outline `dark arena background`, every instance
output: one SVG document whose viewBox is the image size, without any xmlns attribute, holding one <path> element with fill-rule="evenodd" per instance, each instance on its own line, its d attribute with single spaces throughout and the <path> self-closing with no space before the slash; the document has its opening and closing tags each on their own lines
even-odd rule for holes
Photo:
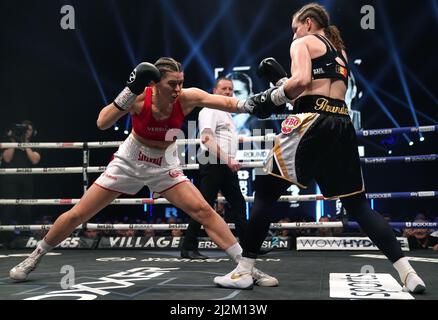
<svg viewBox="0 0 438 320">
<path fill-rule="evenodd" d="M 265 57 L 275 57 L 290 72 L 291 17 L 306 1 L 266 0 L 113 0 L 41 1 L 1 0 L 0 5 L 0 93 L 0 151 L 8 149 L 2 144 L 13 142 L 11 135 L 20 136 L 20 125 L 25 120 L 31 121 L 35 132 L 30 143 L 124 141 L 131 130 L 131 118 L 123 117 L 110 129 L 104 131 L 97 129 L 96 120 L 101 109 L 113 101 L 123 88 L 133 68 L 142 61 L 155 62 L 159 57 L 170 56 L 181 62 L 184 68 L 184 88 L 197 87 L 210 92 L 218 76 L 241 73 L 250 79 L 247 96 L 268 89 L 270 84 L 256 75 L 257 66 Z M 414 299 L 434 300 L 438 298 L 437 254 L 438 192 L 438 83 L 436 79 L 437 63 L 438 1 L 369 1 L 328 0 L 315 2 L 325 6 L 346 44 L 351 74 L 346 100 L 358 135 L 364 180 L 371 206 L 391 221 L 398 236 L 404 237 L 403 223 L 426 223 L 431 241 L 428 249 L 415 251 L 410 240 L 411 250 L 407 254 L 418 258 L 414 265 L 430 287 L 426 294 Z M 96 295 L 96 299 L 207 300 L 213 299 L 268 300 L 337 299 L 328 283 L 335 272 L 361 272 L 363 265 L 370 265 L 378 272 L 387 272 L 399 278 L 388 262 L 370 257 L 350 257 L 370 252 L 352 251 L 299 252 L 299 237 L 315 236 L 315 229 L 292 229 L 286 234 L 287 248 L 278 248 L 262 256 L 261 269 L 280 279 L 279 288 L 255 288 L 252 292 L 215 288 L 211 278 L 229 271 L 233 265 L 231 261 L 198 264 L 179 260 L 178 242 L 173 247 L 170 229 L 156 232 L 153 239 L 161 236 L 171 242 L 166 246 L 147 246 L 146 234 L 117 230 L 118 244 L 110 243 L 116 232 L 103 231 L 92 241 L 82 239 L 83 230 L 78 229 L 71 239 L 79 239 L 84 247 L 97 250 L 58 250 L 62 255 L 48 257 L 34 273 L 31 284 L 14 284 L 8 277 L 8 270 L 21 261 L 13 254 L 28 254 L 45 232 L 15 229 L 0 230 L 0 299 L 20 300 L 43 295 L 59 290 L 60 267 L 71 264 L 76 270 L 76 284 L 139 267 L 178 268 L 168 273 L 124 289 L 114 289 L 109 295 Z M 84 156 L 82 148 L 36 148 L 32 149 L 41 153 L 41 161 L 32 168 L 79 167 L 78 173 L 50 174 L 5 174 L 7 166 L 0 158 L 0 221 L 2 226 L 52 224 L 59 215 L 70 207 L 67 199 L 79 199 L 100 173 L 83 174 Z M 110 205 L 93 218 L 89 223 L 110 224 L 186 224 L 189 216 L 169 204 L 140 204 L 134 205 Z M 323 217 L 344 223 L 344 237 L 362 235 L 359 229 L 350 228 L 338 201 L 281 202 L 272 209 L 272 222 L 316 222 Z M 284 116 L 265 120 L 236 118 L 239 134 L 245 136 L 279 133 Z M 89 148 L 89 166 L 106 166 L 117 148 Z M 66 199 L 67 205 L 7 205 L 2 199 Z M 241 192 L 252 197 L 256 169 L 245 168 L 239 173 Z M 7 191 L 15 179 L 33 182 L 33 194 L 10 196 Z M 254 143 L 248 152 L 241 155 L 240 161 L 262 161 L 268 147 Z M 200 138 L 192 126 L 196 122 L 200 107 L 187 116 L 183 128 L 186 139 Z M 181 162 L 196 164 L 196 146 L 178 148 Z M 306 191 L 291 187 L 287 196 L 320 195 L 319 187 L 313 182 Z M 281 237 L 278 230 L 272 230 L 266 245 L 270 250 Z M 215 260 L 227 257 L 218 250 L 204 250 Z M 146 186 L 133 198 L 151 198 L 150 190 Z M 197 185 L 197 170 L 184 170 L 185 174 Z M 117 266 L 95 260 L 118 256 Z M 28 223 L 18 217 L 27 213 L 32 220 Z M 252 203 L 248 201 L 246 215 L 250 217 Z M 142 243 L 134 251 L 127 243 Z M 61 294 L 51 299 L 75 299 Z M 393 128 L 391 132 L 366 130 Z M 102 250 L 114 247 L 125 251 Z M 295 281 L 288 274 L 301 278 Z M 207 247 L 213 244 L 206 238 Z M 348 263 L 351 269 L 342 269 Z M 87 276 L 80 270 L 89 270 Z M 382 253 L 370 251 L 374 256 Z"/>
</svg>

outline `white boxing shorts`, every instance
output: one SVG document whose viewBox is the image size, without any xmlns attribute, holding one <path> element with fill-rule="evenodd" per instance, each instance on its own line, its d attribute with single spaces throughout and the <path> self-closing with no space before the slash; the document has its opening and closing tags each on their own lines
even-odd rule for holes
<svg viewBox="0 0 438 320">
<path fill-rule="evenodd" d="M 109 164 L 106 169 L 95 182 L 95 184 L 105 189 L 127 194 L 134 195 L 140 191 L 145 185 L 148 186 L 154 198 L 158 197 L 164 192 L 181 183 L 189 181 L 182 171 L 177 153 L 177 147 L 175 142 L 165 150 L 146 147 L 137 140 L 131 134 L 119 147 L 118 151 L 114 154 L 114 158 Z"/>
</svg>

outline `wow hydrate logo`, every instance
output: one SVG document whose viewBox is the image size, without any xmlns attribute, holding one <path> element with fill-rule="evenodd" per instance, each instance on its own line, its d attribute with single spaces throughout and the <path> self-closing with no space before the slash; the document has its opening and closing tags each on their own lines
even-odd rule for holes
<svg viewBox="0 0 438 320">
<path fill-rule="evenodd" d="M 74 285 L 68 290 L 51 291 L 43 295 L 36 296 L 27 298 L 26 300 L 61 299 L 90 300 L 98 299 L 96 298 L 110 294 L 112 290 L 128 288 L 135 285 L 136 282 L 150 280 L 159 277 L 172 271 L 179 270 L 179 268 L 140 267 L 132 269 L 114 274 L 99 278 L 98 281 L 86 282 Z"/>
<path fill-rule="evenodd" d="M 297 237 L 297 250 L 378 250 L 377 246 L 367 237 Z M 403 251 L 408 251 L 409 249 L 408 243 L 406 237 L 396 237 Z"/>
</svg>

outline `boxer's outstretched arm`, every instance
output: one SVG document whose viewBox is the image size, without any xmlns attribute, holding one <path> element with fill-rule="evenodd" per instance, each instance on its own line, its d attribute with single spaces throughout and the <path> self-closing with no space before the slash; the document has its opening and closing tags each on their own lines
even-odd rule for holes
<svg viewBox="0 0 438 320">
<path fill-rule="evenodd" d="M 194 108 L 197 107 L 205 107 L 219 110 L 227 112 L 233 113 L 237 112 L 236 107 L 238 100 L 237 98 L 224 96 L 220 95 L 210 94 L 200 89 L 196 88 L 189 88 L 183 90 L 181 97 L 181 101 L 184 107 L 186 114 Z"/>
</svg>

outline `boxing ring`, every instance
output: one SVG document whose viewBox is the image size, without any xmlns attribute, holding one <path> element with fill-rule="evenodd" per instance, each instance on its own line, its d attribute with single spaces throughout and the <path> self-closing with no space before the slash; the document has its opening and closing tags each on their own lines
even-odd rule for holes
<svg viewBox="0 0 438 320">
<path fill-rule="evenodd" d="M 279 279 L 281 286 L 273 288 L 255 287 L 252 291 L 216 288 L 212 281 L 214 276 L 223 274 L 235 264 L 220 250 L 209 250 L 210 260 L 192 260 L 179 258 L 179 250 L 128 250 L 124 249 L 64 250 L 60 247 L 49 253 L 26 283 L 14 283 L 7 277 L 8 271 L 30 252 L 0 249 L 0 300 L 72 299 L 99 300 L 113 299 L 182 300 L 279 300 L 376 299 L 438 299 L 438 251 L 426 250 L 407 253 L 415 269 L 425 280 L 427 287 L 426 294 L 413 296 L 409 294 L 398 295 L 401 288 L 394 288 L 390 293 L 379 291 L 378 281 L 387 281 L 378 275 L 382 274 L 398 279 L 396 271 L 379 251 L 339 251 L 273 250 L 259 258 L 257 267 Z M 0 143 L 0 148 L 18 148 L 22 147 L 68 149 L 83 149 L 83 162 L 81 167 L 35 168 L 22 168 L 0 169 L 0 174 L 82 174 L 84 193 L 89 185 L 88 173 L 104 172 L 104 166 L 95 167 L 89 166 L 90 149 L 117 147 L 121 142 L 110 142 L 38 143 Z M 108 224 L 86 223 L 77 227 L 77 230 L 159 230 L 186 229 L 188 224 Z M 355 293 L 365 293 L 351 298 L 336 295 L 334 281 L 339 273 L 353 277 L 366 275 L 370 277 Z M 358 229 L 358 224 L 353 221 L 342 220 L 331 222 L 299 222 L 271 224 L 271 229 L 344 228 Z M 361 158 L 362 164 L 367 165 L 387 163 L 409 163 L 438 161 L 438 153 L 425 155 Z M 434 190 L 370 193 L 366 195 L 368 199 L 399 199 L 438 198 L 438 191 Z M 32 206 L 39 205 L 74 205 L 80 199 L 0 199 L 0 211 L 2 205 Z M 356 135 L 364 137 L 379 135 L 438 131 L 438 125 L 432 126 L 368 130 L 358 131 Z M 110 205 L 160 205 L 169 203 L 166 199 L 139 198 L 115 199 Z M 0 232 L 33 231 L 47 231 L 52 225 L 0 225 Z M 335 199 L 326 199 L 320 194 L 294 196 L 284 195 L 279 201 L 332 201 Z M 438 223 L 391 222 L 392 228 L 438 228 Z M 74 270 L 74 283 L 67 288 L 61 288 L 65 270 Z M 264 142 L 273 140 L 273 135 L 241 138 L 241 142 Z M 245 168 L 259 168 L 263 166 L 262 162 L 242 162 Z M 198 144 L 200 139 L 176 140 L 179 145 Z M 183 170 L 197 170 L 198 164 L 182 165 Z M 254 197 L 245 197 L 246 202 L 252 202 Z M 219 197 L 217 202 L 225 202 L 224 198 Z"/>
<path fill-rule="evenodd" d="M 279 279 L 281 285 L 271 288 L 255 286 L 253 290 L 241 290 L 217 288 L 212 282 L 213 276 L 222 275 L 235 265 L 222 251 L 208 252 L 211 258 L 206 260 L 192 260 L 179 258 L 179 251 L 111 250 L 55 250 L 46 256 L 27 282 L 13 283 L 7 276 L 10 269 L 27 255 L 22 252 L 10 251 L 1 253 L 0 274 L 0 299 L 4 300 L 41 299 L 143 300 L 212 300 L 216 301 L 255 300 L 333 300 L 330 295 L 330 278 L 332 274 L 347 273 L 376 272 L 376 274 L 390 274 L 394 279 L 398 279 L 397 273 L 390 263 L 377 251 L 372 254 L 361 252 L 329 252 L 275 251 L 261 257 L 256 266 Z M 438 252 L 419 252 L 407 254 L 413 266 L 426 282 L 427 290 L 425 294 L 403 297 L 403 299 L 430 300 L 438 300 L 438 275 L 437 271 Z M 74 269 L 74 288 L 67 290 L 62 290 L 61 283 L 66 274 L 63 268 Z M 380 293 L 375 284 L 370 288 L 362 287 L 363 293 Z M 365 299 L 366 297 L 352 297 L 349 299 Z M 374 298 L 383 299 L 384 295 L 378 295 Z M 391 299 L 401 299 L 399 296 Z"/>
</svg>

